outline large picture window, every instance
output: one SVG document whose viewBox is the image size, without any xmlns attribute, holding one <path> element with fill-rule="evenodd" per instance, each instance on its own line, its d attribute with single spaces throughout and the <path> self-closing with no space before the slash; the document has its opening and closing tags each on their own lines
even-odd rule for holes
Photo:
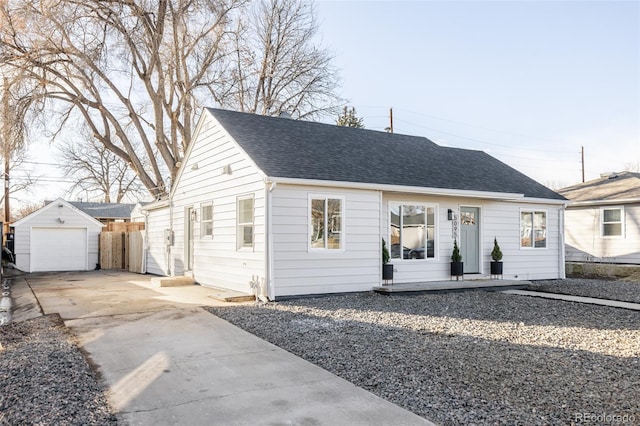
<svg viewBox="0 0 640 426">
<path fill-rule="evenodd" d="M 435 257 L 435 207 L 419 204 L 390 204 L 390 255 L 391 259 L 401 259 L 405 260 L 426 259 Z"/>
<path fill-rule="evenodd" d="M 254 200 L 253 196 L 248 197 L 238 198 L 237 203 L 237 241 L 238 249 L 245 248 L 253 248 L 254 240 Z"/>
<path fill-rule="evenodd" d="M 624 211 L 622 207 L 616 207 L 614 208 L 605 208 L 601 209 L 601 224 L 602 236 L 607 237 L 621 237 L 623 234 L 623 225 Z"/>
<path fill-rule="evenodd" d="M 310 196 L 310 233 L 309 240 L 311 249 L 338 250 L 343 248 L 343 199 L 339 198 L 316 196 Z"/>
<path fill-rule="evenodd" d="M 201 204 L 201 237 L 213 237 L 213 207 L 212 203 Z"/>
<path fill-rule="evenodd" d="M 547 211 L 521 211 L 520 228 L 520 232 L 521 248 L 547 248 Z"/>
</svg>

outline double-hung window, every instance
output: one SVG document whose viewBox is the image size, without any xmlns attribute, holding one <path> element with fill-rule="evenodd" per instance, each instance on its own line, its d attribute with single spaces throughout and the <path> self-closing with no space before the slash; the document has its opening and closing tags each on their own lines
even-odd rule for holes
<svg viewBox="0 0 640 426">
<path fill-rule="evenodd" d="M 341 250 L 344 246 L 344 234 L 343 230 L 344 216 L 344 199 L 339 197 L 321 196 L 313 195 L 309 197 L 310 224 L 309 229 L 309 242 L 311 250 Z"/>
<path fill-rule="evenodd" d="M 405 259 L 410 260 L 435 258 L 435 207 L 422 204 L 402 204 L 390 203 L 390 255 L 391 259 Z"/>
<path fill-rule="evenodd" d="M 201 238 L 209 237 L 213 237 L 213 205 L 210 201 L 209 203 L 205 203 L 201 205 L 201 215 L 200 213 L 201 221 Z"/>
<path fill-rule="evenodd" d="M 521 248 L 547 248 L 547 211 L 521 210 L 520 227 L 520 244 Z"/>
<path fill-rule="evenodd" d="M 237 200 L 237 245 L 238 249 L 247 248 L 253 248 L 254 244 L 254 197 L 252 196 L 240 197 Z"/>
<path fill-rule="evenodd" d="M 623 236 L 623 227 L 624 211 L 622 207 L 601 208 L 601 235 L 604 237 L 619 237 Z"/>
</svg>

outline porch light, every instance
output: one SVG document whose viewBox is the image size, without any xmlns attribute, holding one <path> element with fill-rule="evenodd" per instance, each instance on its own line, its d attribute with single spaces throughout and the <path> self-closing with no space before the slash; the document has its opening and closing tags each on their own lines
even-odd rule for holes
<svg viewBox="0 0 640 426">
<path fill-rule="evenodd" d="M 452 209 L 448 209 L 447 214 L 447 219 L 450 221 L 454 219 L 454 213 Z"/>
</svg>

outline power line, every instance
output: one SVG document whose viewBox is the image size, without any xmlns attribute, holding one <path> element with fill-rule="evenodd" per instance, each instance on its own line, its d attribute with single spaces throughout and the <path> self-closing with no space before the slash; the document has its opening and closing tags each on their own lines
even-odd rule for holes
<svg viewBox="0 0 640 426">
<path fill-rule="evenodd" d="M 449 132 L 436 129 L 426 126 L 414 123 L 404 120 L 395 118 L 397 122 L 398 121 L 415 126 L 456 137 L 488 145 L 501 147 L 505 148 L 539 152 L 570 153 L 574 151 L 565 151 L 540 149 L 515 147 L 507 145 L 493 143 L 487 141 L 465 136 L 460 135 Z"/>
</svg>

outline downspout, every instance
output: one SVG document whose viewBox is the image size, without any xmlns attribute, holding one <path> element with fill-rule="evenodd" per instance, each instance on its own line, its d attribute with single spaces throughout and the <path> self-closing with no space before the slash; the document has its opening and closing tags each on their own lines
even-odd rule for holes
<svg viewBox="0 0 640 426">
<path fill-rule="evenodd" d="M 265 212 L 266 216 L 266 230 L 265 234 L 266 242 L 266 249 L 265 258 L 266 269 L 267 295 L 268 299 L 272 301 L 275 300 L 275 284 L 273 280 L 274 271 L 273 254 L 272 218 L 272 193 L 276 187 L 276 181 L 266 181 L 265 183 L 269 186 L 267 190 L 267 195 Z"/>
<path fill-rule="evenodd" d="M 149 240 L 148 236 L 149 228 L 149 212 L 145 210 L 143 211 L 144 217 L 144 222 L 145 226 L 143 246 L 144 247 L 142 267 L 142 273 L 146 275 L 148 263 Z"/>
<path fill-rule="evenodd" d="M 170 200 L 169 205 L 170 218 L 169 219 L 169 233 L 168 240 L 164 242 L 167 246 L 167 276 L 172 277 L 173 273 L 171 265 L 172 256 L 173 236 L 172 238 L 173 230 L 173 211 L 174 205 L 172 200 Z"/>
<path fill-rule="evenodd" d="M 385 232 L 388 228 L 387 229 L 386 219 L 382 219 L 385 217 L 383 209 L 383 192 L 379 191 L 379 228 L 379 236 L 378 240 L 380 245 L 383 239 L 387 240 L 389 239 Z M 384 285 L 382 278 L 383 276 L 383 269 L 382 250 L 378 250 L 379 260 L 378 258 L 379 272 L 379 276 L 380 278 L 378 284 L 380 286 Z M 388 240 L 389 247 L 390 247 L 391 242 Z"/>
<path fill-rule="evenodd" d="M 563 204 L 562 208 L 558 212 L 559 216 L 560 232 L 560 237 L 559 242 L 560 240 L 559 261 L 560 261 L 559 268 L 559 275 L 561 279 L 566 279 L 566 268 L 565 241 L 564 220 L 564 216 L 566 205 L 567 204 Z"/>
</svg>

